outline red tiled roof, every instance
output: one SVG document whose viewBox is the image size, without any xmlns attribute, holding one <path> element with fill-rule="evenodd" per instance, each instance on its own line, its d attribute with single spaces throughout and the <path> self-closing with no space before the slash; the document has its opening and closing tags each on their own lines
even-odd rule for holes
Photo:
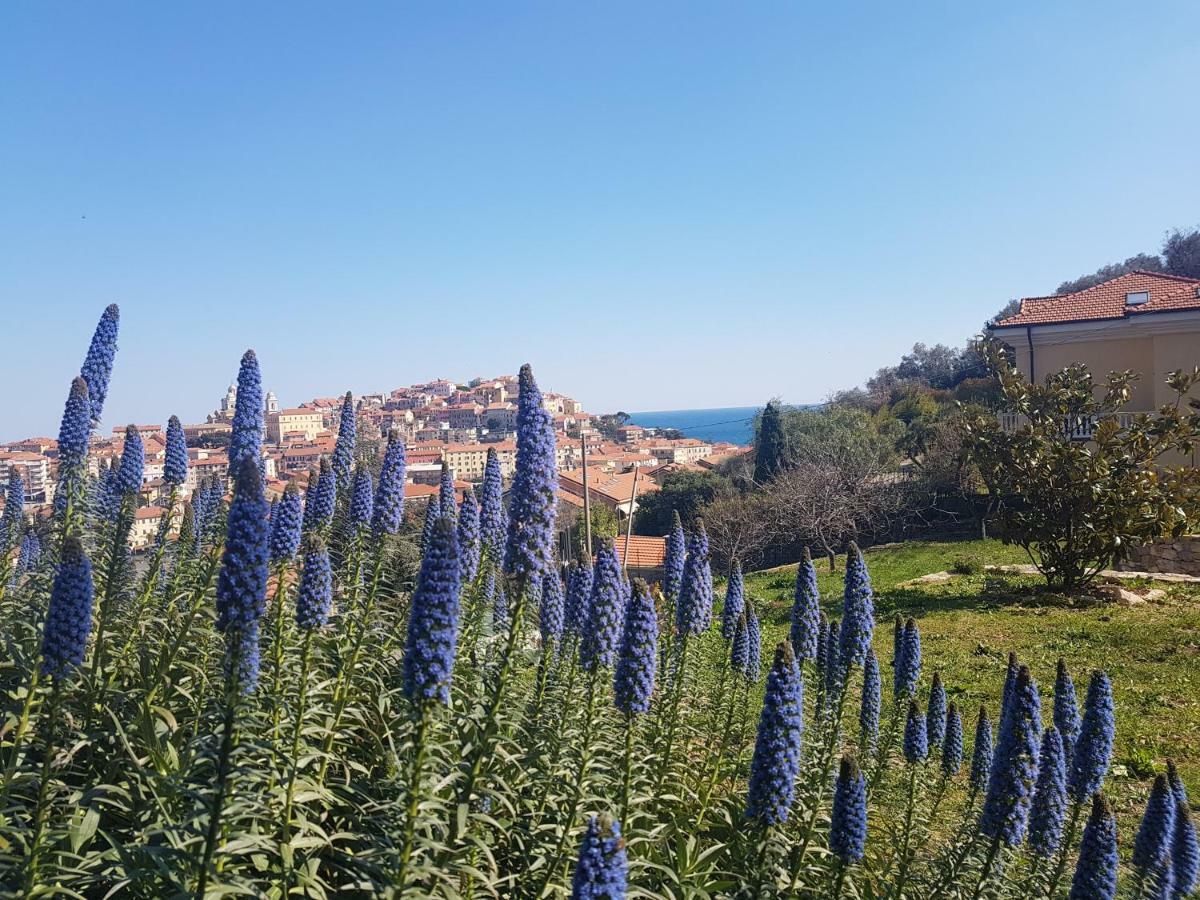
<svg viewBox="0 0 1200 900">
<path fill-rule="evenodd" d="M 628 567 L 635 569 L 650 569 L 661 568 L 664 564 L 666 552 L 666 539 L 661 537 L 630 535 L 628 539 Z M 627 539 L 625 535 L 620 535 L 613 540 L 619 561 L 625 565 Z"/>
<path fill-rule="evenodd" d="M 1200 310 L 1199 279 L 1140 271 L 1134 271 L 1075 293 L 1054 296 L 1025 298 L 1020 301 L 1020 311 L 1014 315 L 997 321 L 993 327 L 1000 328 L 1126 318 L 1156 312 L 1193 309 Z M 1148 292 L 1150 301 L 1136 306 L 1126 306 L 1126 294 Z"/>
</svg>

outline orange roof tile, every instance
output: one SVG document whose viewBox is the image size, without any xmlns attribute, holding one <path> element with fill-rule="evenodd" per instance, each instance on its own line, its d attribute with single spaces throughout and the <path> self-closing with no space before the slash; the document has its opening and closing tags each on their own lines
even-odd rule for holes
<svg viewBox="0 0 1200 900">
<path fill-rule="evenodd" d="M 1021 299 L 1019 312 L 996 322 L 993 328 L 1003 328 L 1128 318 L 1155 312 L 1200 309 L 1200 279 L 1140 271 L 1134 271 L 1075 293 Z M 1126 294 L 1141 292 L 1149 293 L 1149 301 L 1136 306 L 1126 306 Z"/>
<path fill-rule="evenodd" d="M 651 569 L 660 568 L 664 565 L 666 552 L 666 539 L 662 537 L 631 535 L 627 539 L 625 535 L 621 535 L 614 539 L 615 548 L 622 565 L 626 564 L 626 556 L 628 556 L 628 567 L 636 569 Z"/>
</svg>

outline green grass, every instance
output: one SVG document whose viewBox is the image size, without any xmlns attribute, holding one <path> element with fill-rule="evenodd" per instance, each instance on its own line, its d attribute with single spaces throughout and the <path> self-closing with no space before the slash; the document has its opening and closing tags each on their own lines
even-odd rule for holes
<svg viewBox="0 0 1200 900">
<path fill-rule="evenodd" d="M 1104 668 L 1112 679 L 1117 715 L 1117 731 L 1111 787 L 1125 833 L 1137 819 L 1153 772 L 1162 771 L 1168 758 L 1176 760 L 1193 797 L 1200 791 L 1200 600 L 1199 586 L 1160 584 L 1168 593 L 1166 599 L 1131 608 L 1115 604 L 1073 605 L 1066 598 L 1040 590 L 1038 578 L 982 573 L 982 565 L 1028 562 L 1022 550 L 989 540 L 958 543 L 911 543 L 867 551 L 866 557 L 874 585 L 879 623 L 875 645 L 889 689 L 893 615 L 914 616 L 923 634 L 923 694 L 934 669 L 940 670 L 949 695 L 963 711 L 969 738 L 979 704 L 986 703 L 995 723 L 1009 650 L 1030 667 L 1042 690 L 1044 719 L 1049 722 L 1056 662 L 1062 656 L 1073 674 L 1081 704 L 1091 669 Z M 795 566 L 748 574 L 746 592 L 760 602 L 769 647 L 786 633 L 794 581 Z M 826 560 L 817 562 L 824 609 L 840 618 L 842 557 L 837 558 L 838 571 L 830 574 Z M 980 574 L 957 577 L 947 584 L 898 587 L 903 581 L 951 568 L 962 558 L 974 561 Z"/>
</svg>

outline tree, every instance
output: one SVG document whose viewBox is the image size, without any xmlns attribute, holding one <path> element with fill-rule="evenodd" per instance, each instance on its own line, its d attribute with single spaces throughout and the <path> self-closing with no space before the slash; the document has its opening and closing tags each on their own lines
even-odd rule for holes
<svg viewBox="0 0 1200 900">
<path fill-rule="evenodd" d="M 846 444 L 826 442 L 799 456 L 797 464 L 779 476 L 769 490 L 775 521 L 782 532 L 794 536 L 820 549 L 829 557 L 831 569 L 835 552 L 863 530 L 882 531 L 905 507 L 904 478 L 891 466 L 885 465 L 885 455 L 856 452 Z"/>
<path fill-rule="evenodd" d="M 1103 266 L 1091 274 L 1061 283 L 1054 292 L 1060 295 L 1078 292 L 1133 271 L 1163 272 L 1164 268 L 1162 261 L 1158 255 L 1141 253 L 1127 259 L 1123 262 Z"/>
<path fill-rule="evenodd" d="M 615 440 L 619 438 L 619 429 L 630 421 L 630 415 L 622 410 L 615 413 L 602 415 L 593 420 L 593 424 L 602 435 L 610 440 Z"/>
<path fill-rule="evenodd" d="M 787 438 L 783 425 L 780 401 L 773 399 L 768 402 L 759 419 L 755 442 L 755 465 L 754 480 L 760 484 L 767 484 L 790 464 L 790 456 Z"/>
<path fill-rule="evenodd" d="M 1177 229 L 1167 235 L 1161 252 L 1166 264 L 1166 271 L 1171 274 L 1200 279 L 1200 230 L 1185 232 Z"/>
<path fill-rule="evenodd" d="M 678 512 L 685 528 L 691 529 L 702 507 L 719 497 L 736 493 L 729 479 L 715 472 L 682 470 L 666 476 L 659 491 L 645 494 L 638 499 L 638 507 L 635 514 L 634 529 L 637 534 L 659 536 L 667 534 L 672 526 L 672 512 Z"/>
<path fill-rule="evenodd" d="M 734 559 L 741 559 L 749 568 L 754 560 L 775 540 L 779 533 L 776 508 L 767 495 L 760 493 L 721 496 L 704 506 L 702 512 L 714 563 L 720 571 L 729 571 Z"/>
<path fill-rule="evenodd" d="M 1200 369 L 1172 373 L 1165 379 L 1176 398 L 1156 413 L 1117 418 L 1137 377 L 1129 372 L 1112 373 L 1104 384 L 1096 385 L 1086 367 L 1076 364 L 1050 376 L 1040 386 L 1027 383 L 993 346 L 990 358 L 1002 386 L 1008 410 L 1018 414 L 1024 424 L 1011 433 L 1002 430 L 994 414 L 981 410 L 965 423 L 967 447 L 997 508 L 996 519 L 1002 539 L 1024 548 L 1051 588 L 1068 592 L 1085 586 L 1130 547 L 1181 532 L 1200 518 L 1200 469 L 1171 463 L 1172 454 L 1187 454 L 1200 443 L 1200 413 L 1186 411 L 1185 394 L 1200 383 Z"/>
</svg>

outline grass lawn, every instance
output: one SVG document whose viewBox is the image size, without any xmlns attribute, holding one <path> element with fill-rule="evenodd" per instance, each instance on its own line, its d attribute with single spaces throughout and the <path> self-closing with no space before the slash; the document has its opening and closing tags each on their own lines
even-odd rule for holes
<svg viewBox="0 0 1200 900">
<path fill-rule="evenodd" d="M 1154 773 L 1163 770 L 1167 758 L 1176 760 L 1193 798 L 1200 796 L 1200 585 L 1157 584 L 1168 592 L 1165 599 L 1130 608 L 1113 603 L 1074 607 L 1065 598 L 1039 590 L 1038 578 L 987 573 L 957 577 L 945 584 L 897 587 L 911 578 L 952 568 L 957 560 L 970 560 L 980 572 L 983 565 L 1028 562 L 1022 551 L 990 540 L 955 543 L 912 543 L 866 551 L 876 597 L 878 622 L 875 645 L 885 684 L 885 700 L 890 697 L 891 621 L 895 614 L 914 617 L 921 627 L 923 656 L 922 701 L 934 670 L 940 670 L 949 695 L 962 709 L 969 743 L 979 703 L 986 704 L 995 725 L 1008 653 L 1012 650 L 1030 668 L 1042 692 L 1044 722 L 1050 720 L 1056 661 L 1064 657 L 1074 677 L 1081 706 L 1091 669 L 1104 668 L 1112 679 L 1117 717 L 1114 767 L 1108 788 L 1119 814 L 1123 839 L 1134 829 Z M 757 572 L 746 577 L 747 593 L 758 601 L 768 648 L 786 635 L 796 566 Z M 824 606 L 830 616 L 840 617 L 842 556 L 832 574 L 825 559 L 817 563 Z"/>
</svg>

